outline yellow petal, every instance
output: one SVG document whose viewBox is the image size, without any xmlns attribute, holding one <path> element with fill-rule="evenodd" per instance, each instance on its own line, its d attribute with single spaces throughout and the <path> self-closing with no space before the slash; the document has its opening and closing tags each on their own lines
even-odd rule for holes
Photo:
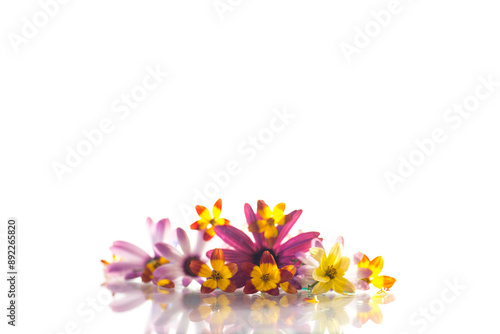
<svg viewBox="0 0 500 334">
<path fill-rule="evenodd" d="M 368 257 L 367 256 L 363 254 L 363 256 L 359 263 L 356 265 L 360 268 L 369 268 L 370 261 Z"/>
<path fill-rule="evenodd" d="M 332 280 L 332 287 L 334 291 L 340 294 L 348 293 L 352 293 L 356 290 L 353 284 L 345 278 L 343 277 L 336 277 L 336 278 Z"/>
<path fill-rule="evenodd" d="M 323 248 L 315 247 L 313 247 L 309 249 L 309 252 L 314 259 L 319 262 L 321 262 L 321 260 L 325 252 Z"/>
<path fill-rule="evenodd" d="M 270 281 L 264 282 L 263 288 L 259 291 L 267 291 L 273 289 L 277 287 L 277 285 L 274 281 L 268 280 Z"/>
<path fill-rule="evenodd" d="M 343 256 L 343 258 L 342 256 L 338 265 L 338 269 L 342 272 L 339 273 L 340 276 L 343 276 L 346 271 L 348 270 L 350 263 L 350 261 L 349 257 Z"/>
<path fill-rule="evenodd" d="M 251 280 L 253 285 L 256 289 L 256 290 L 261 291 L 265 291 L 264 288 L 264 283 L 265 283 L 262 279 L 258 278 L 254 278 Z"/>
<path fill-rule="evenodd" d="M 285 203 L 280 203 L 276 205 L 273 210 L 272 213 L 273 218 L 277 221 L 281 219 L 283 216 L 285 208 Z"/>
<path fill-rule="evenodd" d="M 222 249 L 217 248 L 215 249 L 214 249 L 211 255 L 211 263 L 213 270 L 220 272 L 225 263 L 225 257 Z"/>
<path fill-rule="evenodd" d="M 332 248 L 328 256 L 328 261 L 327 259 L 328 266 L 332 266 L 337 267 L 341 257 L 341 247 L 340 243 L 337 242 Z"/>
<path fill-rule="evenodd" d="M 212 270 L 204 263 L 200 261 L 194 260 L 190 262 L 190 266 L 189 267 L 192 272 L 198 276 L 203 277 L 211 277 L 212 275 Z"/>
<path fill-rule="evenodd" d="M 217 281 L 213 279 L 210 278 L 208 279 L 204 282 L 203 283 L 202 285 L 208 288 L 212 289 L 216 289 L 217 287 Z"/>
<path fill-rule="evenodd" d="M 397 280 L 393 278 L 388 276 L 377 276 L 372 279 L 371 282 L 374 286 L 380 289 L 389 289 L 393 286 L 396 281 Z"/>
<path fill-rule="evenodd" d="M 271 211 L 269 207 L 264 201 L 260 200 L 259 200 L 257 204 L 257 210 L 260 217 L 264 220 L 266 220 L 271 217 Z"/>
<path fill-rule="evenodd" d="M 312 294 L 322 294 L 328 292 L 332 287 L 332 282 L 331 280 L 327 282 L 320 282 L 313 287 Z"/>
<path fill-rule="evenodd" d="M 321 282 L 327 282 L 331 279 L 328 277 L 327 278 L 325 271 L 320 267 L 319 267 L 313 271 L 312 276 L 314 280 Z"/>
<path fill-rule="evenodd" d="M 207 221 L 207 222 L 211 220 L 211 217 L 209 212 L 207 208 L 203 206 L 199 205 L 197 205 L 196 208 L 196 210 L 202 221 Z"/>
<path fill-rule="evenodd" d="M 219 217 L 221 212 L 222 204 L 222 200 L 220 199 L 218 199 L 214 205 L 213 210 L 214 219 L 220 218 Z"/>
<path fill-rule="evenodd" d="M 276 227 L 274 226 L 269 226 L 269 224 L 267 229 L 265 229 L 264 236 L 267 239 L 276 238 L 278 234 L 278 231 Z"/>
<path fill-rule="evenodd" d="M 230 221 L 224 218 L 218 218 L 216 219 L 215 220 L 215 224 L 218 225 L 229 225 Z"/>
<path fill-rule="evenodd" d="M 372 270 L 372 276 L 370 277 L 375 277 L 379 275 L 383 267 L 384 263 L 383 257 L 381 256 L 379 256 L 371 260 L 368 268 L 371 270 Z"/>
<path fill-rule="evenodd" d="M 236 288 L 236 286 L 228 279 L 221 279 L 218 281 L 218 285 L 221 290 L 225 292 L 232 293 Z"/>
<path fill-rule="evenodd" d="M 224 265 L 220 271 L 222 278 L 230 278 L 234 276 L 238 270 L 238 268 L 237 264 L 233 263 L 229 263 L 225 265 Z"/>
</svg>

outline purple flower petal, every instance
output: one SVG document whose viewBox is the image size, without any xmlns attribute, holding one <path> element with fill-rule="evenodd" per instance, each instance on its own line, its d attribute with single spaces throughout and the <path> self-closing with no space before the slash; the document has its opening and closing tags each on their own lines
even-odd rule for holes
<svg viewBox="0 0 500 334">
<path fill-rule="evenodd" d="M 363 290 L 369 290 L 369 284 L 367 282 L 363 281 L 359 280 L 361 281 L 357 281 L 355 285 L 356 289 Z"/>
<path fill-rule="evenodd" d="M 185 277 L 182 279 L 182 283 L 184 287 L 186 287 L 192 282 L 192 278 L 190 277 Z"/>
<path fill-rule="evenodd" d="M 296 210 L 286 215 L 285 221 L 284 225 L 278 227 L 278 236 L 276 240 L 273 248 L 276 249 L 278 248 L 283 240 L 288 234 L 289 232 L 296 222 L 301 215 L 302 214 L 302 210 Z"/>
<path fill-rule="evenodd" d="M 180 271 L 179 267 L 171 264 L 167 264 L 162 266 L 161 266 L 154 271 L 153 274 L 153 282 L 155 285 L 159 281 L 163 279 L 167 279 L 172 281 L 182 275 L 181 271 Z"/>
<path fill-rule="evenodd" d="M 112 273 L 116 273 L 127 274 L 133 271 L 139 271 L 141 274 L 144 269 L 144 266 L 141 266 L 136 263 L 132 262 L 118 262 L 114 263 L 110 263 L 106 268 L 107 272 L 111 274 Z"/>
<path fill-rule="evenodd" d="M 142 276 L 143 271 L 138 271 L 134 272 L 131 272 L 125 275 L 124 279 L 127 280 L 129 280 Z"/>
<path fill-rule="evenodd" d="M 360 262 L 364 255 L 363 253 L 359 252 L 357 252 L 357 253 L 353 255 L 353 264 L 356 265 Z"/>
<path fill-rule="evenodd" d="M 223 251 L 225 258 L 226 263 L 235 263 L 240 264 L 244 262 L 253 262 L 253 257 L 249 254 L 234 250 L 228 249 L 223 249 Z M 211 253 L 212 255 L 213 250 L 209 250 L 206 254 L 208 258 L 211 258 Z"/>
<path fill-rule="evenodd" d="M 236 286 L 237 290 L 238 289 L 244 286 L 250 278 L 249 276 L 245 274 L 245 273 L 241 268 L 239 264 L 238 266 L 238 270 L 235 275 L 231 278 L 230 279 Z"/>
<path fill-rule="evenodd" d="M 176 264 L 180 264 L 182 262 L 182 258 L 179 252 L 172 246 L 161 242 L 154 245 L 155 250 L 158 254 L 171 262 Z"/>
<path fill-rule="evenodd" d="M 373 271 L 367 268 L 358 268 L 357 275 L 358 278 L 367 278 L 371 276 Z"/>
<path fill-rule="evenodd" d="M 250 205 L 251 204 L 246 203 L 244 207 L 245 214 L 248 225 L 249 225 L 257 221 L 257 218 L 255 213 Z M 260 233 L 252 233 L 257 245 L 262 248 L 262 234 Z"/>
<path fill-rule="evenodd" d="M 256 250 L 256 246 L 246 234 L 240 230 L 230 225 L 223 226 L 216 226 L 215 229 L 216 234 L 225 242 L 230 246 L 237 250 L 249 254 L 253 254 Z"/>
<path fill-rule="evenodd" d="M 339 236 L 336 241 L 336 243 L 340 243 L 340 244 L 342 247 L 343 249 L 344 245 L 344 240 L 343 236 Z"/>
<path fill-rule="evenodd" d="M 181 228 L 177 228 L 177 238 L 182 250 L 185 255 L 189 255 L 191 252 L 190 242 L 186 232 Z"/>
<path fill-rule="evenodd" d="M 290 239 L 276 249 L 276 253 L 279 253 L 279 257 L 293 256 L 297 252 L 306 252 L 310 249 L 311 242 L 313 239 L 318 237 L 320 233 L 318 232 L 306 232 L 298 235 Z"/>
<path fill-rule="evenodd" d="M 165 233 L 169 231 L 170 229 L 170 221 L 167 217 L 167 219 L 163 219 L 158 222 L 154 231 L 154 235 L 152 237 L 153 241 L 153 245 L 159 242 L 164 242 L 165 240 Z"/>
<path fill-rule="evenodd" d="M 124 297 L 118 300 L 115 300 L 110 303 L 109 306 L 114 312 L 124 312 L 133 309 L 137 307 L 146 301 L 146 298 L 145 298 L 143 293 L 139 290 L 136 292 L 128 294 Z"/>
<path fill-rule="evenodd" d="M 152 258 L 145 251 L 138 247 L 130 243 L 123 241 L 115 241 L 110 249 L 113 254 L 117 255 L 127 262 L 133 262 L 144 265 Z"/>
</svg>

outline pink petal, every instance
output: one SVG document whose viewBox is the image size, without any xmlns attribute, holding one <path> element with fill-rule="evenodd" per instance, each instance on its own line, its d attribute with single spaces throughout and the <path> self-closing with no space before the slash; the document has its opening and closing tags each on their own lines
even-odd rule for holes
<svg viewBox="0 0 500 334">
<path fill-rule="evenodd" d="M 240 230 L 230 225 L 226 225 L 222 226 L 216 226 L 215 229 L 216 234 L 225 242 L 230 246 L 237 250 L 250 254 L 254 253 L 256 250 L 256 246 L 246 234 Z"/>
<path fill-rule="evenodd" d="M 106 268 L 107 272 L 110 273 L 117 273 L 126 274 L 132 271 L 139 271 L 142 273 L 143 269 L 144 271 L 144 266 L 138 265 L 137 263 L 129 262 L 119 262 L 115 263 L 110 263 Z"/>
<path fill-rule="evenodd" d="M 190 242 L 186 232 L 181 228 L 177 228 L 177 238 L 180 246 L 183 251 L 184 254 L 189 255 L 191 252 Z"/>
<path fill-rule="evenodd" d="M 373 271 L 367 268 L 358 268 L 357 275 L 358 278 L 367 278 L 371 276 Z"/>
<path fill-rule="evenodd" d="M 161 266 L 154 271 L 153 274 L 154 279 L 153 280 L 154 284 L 157 284 L 157 282 L 163 279 L 174 280 L 180 276 L 182 275 L 182 274 L 178 266 L 167 264 L 165 265 Z"/>
<path fill-rule="evenodd" d="M 182 263 L 182 258 L 179 252 L 172 246 L 161 242 L 156 244 L 155 244 L 154 248 L 155 248 L 156 253 L 173 263 L 178 264 Z"/>
<path fill-rule="evenodd" d="M 252 256 L 246 253 L 241 253 L 243 252 L 229 249 L 223 249 L 224 254 L 226 263 L 235 263 L 239 264 L 245 262 L 253 262 L 253 260 Z M 206 254 L 208 258 L 211 258 L 211 253 L 212 255 L 213 250 L 209 250 Z"/>
<path fill-rule="evenodd" d="M 288 234 L 289 232 L 303 212 L 302 210 L 296 210 L 286 215 L 285 221 L 284 225 L 278 227 L 278 236 L 276 240 L 273 248 L 276 249 L 278 248 L 283 240 Z"/>
<path fill-rule="evenodd" d="M 280 253 L 280 257 L 294 256 L 295 252 L 307 252 L 310 247 L 312 239 L 317 238 L 320 233 L 318 232 L 306 232 L 298 235 L 290 239 L 276 249 L 276 253 Z"/>
<path fill-rule="evenodd" d="M 146 301 L 143 292 L 139 290 L 136 292 L 125 295 L 123 298 L 116 300 L 112 301 L 109 305 L 110 308 L 115 312 L 124 312 L 133 309 L 137 307 Z"/>
<path fill-rule="evenodd" d="M 249 225 L 257 220 L 257 219 L 256 215 L 251 206 L 247 203 L 246 203 L 244 207 L 245 214 L 248 225 Z M 262 234 L 260 233 L 252 233 L 254 238 L 256 242 L 259 247 L 262 247 Z"/>
<path fill-rule="evenodd" d="M 359 280 L 361 281 L 356 282 L 355 287 L 357 288 L 355 289 L 364 290 L 369 290 L 369 284 L 367 282 L 363 281 Z"/>
<path fill-rule="evenodd" d="M 193 279 L 190 277 L 185 277 L 182 279 L 182 283 L 184 287 L 186 287 L 191 283 Z"/>
<path fill-rule="evenodd" d="M 153 241 L 153 245 L 159 242 L 164 242 L 165 240 L 165 233 L 169 231 L 170 229 L 170 221 L 167 217 L 167 219 L 163 219 L 158 222 L 154 231 L 154 235 L 152 237 Z"/>
<path fill-rule="evenodd" d="M 339 242 L 343 249 L 344 245 L 344 240 L 343 236 L 339 236 L 336 241 L 336 243 Z"/>
<path fill-rule="evenodd" d="M 359 252 L 357 252 L 357 253 L 353 255 L 353 264 L 356 265 L 360 262 L 364 255 L 363 253 Z"/>
<path fill-rule="evenodd" d="M 133 262 L 143 264 L 147 263 L 151 257 L 145 251 L 138 247 L 130 243 L 123 241 L 115 241 L 110 249 L 113 254 L 117 255 L 127 262 Z"/>
</svg>

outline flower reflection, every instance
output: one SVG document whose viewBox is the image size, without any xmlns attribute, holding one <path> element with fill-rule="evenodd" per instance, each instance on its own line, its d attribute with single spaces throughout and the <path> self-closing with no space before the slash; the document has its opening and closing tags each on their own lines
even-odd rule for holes
<svg viewBox="0 0 500 334">
<path fill-rule="evenodd" d="M 370 320 L 376 324 L 382 324 L 383 320 L 382 310 L 381 312 L 379 305 L 383 304 L 387 304 L 394 301 L 395 299 L 394 295 L 383 292 L 370 298 L 369 295 L 360 295 L 357 297 L 358 301 L 356 318 L 353 322 L 354 326 L 359 328 L 365 324 Z"/>
<path fill-rule="evenodd" d="M 374 324 L 381 324 L 383 319 L 380 305 L 389 303 L 395 300 L 393 294 L 381 293 L 371 297 L 367 294 L 352 296 L 343 296 L 328 294 L 313 296 L 304 291 L 294 295 L 272 296 L 265 294 L 246 295 L 242 293 L 228 294 L 218 290 L 210 294 L 202 294 L 198 291 L 166 289 L 140 283 L 124 282 L 109 282 L 104 285 L 115 295 L 109 307 L 116 312 L 127 312 L 151 302 L 151 313 L 146 325 L 145 333 L 167 333 L 172 332 L 183 333 L 187 332 L 202 333 L 324 333 L 342 333 L 343 327 L 350 325 L 360 328 L 371 320 Z"/>
<path fill-rule="evenodd" d="M 235 300 L 236 296 L 227 294 L 220 294 L 216 296 L 210 296 L 202 298 L 202 302 L 207 305 L 201 305 L 190 313 L 189 318 L 192 322 L 199 322 L 205 320 L 209 321 L 211 333 L 222 333 L 225 324 L 234 323 L 237 317 L 235 313 L 230 306 L 231 302 Z"/>
<path fill-rule="evenodd" d="M 351 296 L 326 295 L 318 295 L 313 298 L 305 298 L 305 300 L 309 306 L 309 311 L 305 316 L 312 326 L 311 333 L 325 333 L 327 329 L 329 334 L 338 333 L 342 333 L 342 327 L 346 326 L 349 322 L 349 317 L 345 308 L 355 299 Z"/>
</svg>

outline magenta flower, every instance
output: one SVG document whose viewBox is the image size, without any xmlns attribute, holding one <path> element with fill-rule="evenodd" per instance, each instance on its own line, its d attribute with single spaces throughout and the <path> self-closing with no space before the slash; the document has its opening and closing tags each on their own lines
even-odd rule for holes
<svg viewBox="0 0 500 334">
<path fill-rule="evenodd" d="M 153 272 L 153 283 L 165 287 L 170 287 L 170 282 L 178 278 L 182 278 L 182 283 L 185 288 L 191 283 L 193 279 L 202 284 L 203 282 L 202 278 L 192 272 L 190 268 L 190 265 L 193 260 L 204 262 L 202 253 L 204 246 L 204 242 L 200 234 L 194 248 L 192 248 L 187 233 L 181 228 L 177 228 L 177 239 L 183 253 L 179 252 L 176 248 L 171 245 L 161 242 L 155 243 L 155 252 L 164 258 L 168 259 L 170 263 L 161 266 Z"/>
<path fill-rule="evenodd" d="M 268 247 L 264 237 L 264 232 L 252 232 L 255 241 L 252 241 L 248 235 L 242 231 L 230 225 L 220 226 L 215 226 L 215 233 L 233 249 L 223 249 L 225 256 L 227 262 L 233 262 L 238 264 L 239 268 L 238 272 L 232 279 L 238 288 L 243 287 L 249 278 L 241 268 L 241 264 L 245 262 L 253 263 L 259 265 L 262 254 L 266 251 L 269 251 L 280 268 L 287 265 L 294 264 L 296 259 L 295 253 L 300 252 L 307 252 L 311 246 L 311 241 L 319 236 L 320 232 L 305 232 L 291 238 L 283 243 L 283 241 L 302 213 L 302 210 L 295 210 L 285 216 L 284 224 L 277 226 L 277 234 L 272 247 Z M 255 213 L 249 204 L 245 204 L 245 214 L 248 225 L 255 225 L 258 220 L 263 220 L 260 216 Z M 302 287 L 292 278 L 291 282 L 298 290 Z M 207 252 L 207 256 L 211 257 L 212 250 Z"/>
<path fill-rule="evenodd" d="M 160 266 L 169 262 L 169 261 L 160 255 L 154 250 L 154 255 L 152 256 L 137 246 L 133 244 L 123 241 L 115 241 L 110 248 L 111 252 L 120 258 L 120 262 L 111 263 L 106 266 L 106 272 L 113 277 L 119 276 L 128 280 L 138 277 L 142 277 L 142 281 L 146 283 L 151 281 L 153 277 L 152 274 L 154 270 Z M 146 221 L 153 245 L 159 242 L 166 241 L 167 237 L 170 237 L 170 223 L 169 219 L 163 219 L 155 224 L 149 216 Z"/>
</svg>

